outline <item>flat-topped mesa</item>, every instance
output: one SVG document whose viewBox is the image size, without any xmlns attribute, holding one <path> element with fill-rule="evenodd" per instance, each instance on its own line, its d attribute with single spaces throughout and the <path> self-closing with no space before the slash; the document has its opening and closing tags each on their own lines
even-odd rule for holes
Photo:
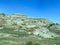
<svg viewBox="0 0 60 45">
<path fill-rule="evenodd" d="M 19 17 L 24 18 L 29 17 L 23 14 L 19 14 L 15 13 L 16 14 L 12 14 L 11 17 Z"/>
<path fill-rule="evenodd" d="M 58 31 L 58 35 L 60 34 L 59 31 L 60 31 L 60 25 L 59 24 L 55 24 L 55 23 L 53 24 L 54 23 L 46 18 L 32 18 L 32 17 L 29 17 L 23 14 L 12 14 L 12 15 L 7 15 L 3 13 L 0 14 L 0 28 L 2 28 L 0 30 L 3 29 L 3 31 L 5 31 L 6 32 L 7 30 L 10 31 L 8 33 L 12 32 L 14 34 L 16 33 L 16 34 L 20 34 L 21 30 L 24 35 L 27 33 L 28 34 L 28 33 L 33 35 L 40 36 L 45 38 L 52 38 L 52 37 L 57 37 L 57 32 L 56 31 Z M 24 31 L 27 32 L 24 34 Z M 18 32 L 15 32 L 15 31 L 18 31 Z M 14 30 L 12 31 L 12 30 Z M 55 32 L 54 32 L 55 31 Z M 55 34 L 56 33 L 56 34 Z M 19 35 L 20 36 L 20 35 Z"/>
<path fill-rule="evenodd" d="M 1 20 L 1 19 L 4 19 L 4 21 L 6 21 L 9 25 L 10 23 L 17 23 L 20 24 L 21 22 L 24 22 L 25 24 L 28 24 L 28 25 L 37 25 L 37 26 L 44 26 L 44 25 L 48 25 L 54 22 L 53 22 L 45 18 L 33 18 L 25 15 L 23 14 L 18 14 L 18 13 L 12 14 L 12 15 L 7 15 L 3 13 L 0 14 L 0 17 L 3 17 L 3 18 L 0 18 L 1 21 L 3 21 L 3 20 Z M 6 15 L 6 16 L 5 15 Z M 3 16 L 4 16 L 4 17 Z"/>
</svg>

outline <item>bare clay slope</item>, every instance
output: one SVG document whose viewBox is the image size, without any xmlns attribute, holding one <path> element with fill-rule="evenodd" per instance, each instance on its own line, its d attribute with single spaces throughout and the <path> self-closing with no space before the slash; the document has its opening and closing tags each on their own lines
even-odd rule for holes
<svg viewBox="0 0 60 45">
<path fill-rule="evenodd" d="M 1 41 L 0 45 L 30 45 L 28 44 L 33 45 L 59 45 L 60 43 L 59 44 L 60 41 L 60 37 L 59 39 L 60 35 L 60 24 L 53 23 L 53 22 L 45 18 L 35 18 L 29 17 L 25 15 L 21 14 L 13 14 L 10 16 L 3 13 L 1 13 L 0 16 L 0 43 Z"/>
</svg>

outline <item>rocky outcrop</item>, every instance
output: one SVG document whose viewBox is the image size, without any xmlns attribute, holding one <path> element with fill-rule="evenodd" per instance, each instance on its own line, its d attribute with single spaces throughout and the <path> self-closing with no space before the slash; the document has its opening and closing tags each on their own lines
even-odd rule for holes
<svg viewBox="0 0 60 45">
<path fill-rule="evenodd" d="M 60 30 L 60 25 L 59 24 L 57 25 L 50 26 L 49 28 L 47 27 L 51 24 L 53 24 L 53 22 L 45 18 L 34 18 L 30 17 L 20 14 L 12 14 L 11 16 L 4 14 L 0 14 L 0 24 L 3 28 L 5 26 L 7 28 L 12 28 L 18 31 L 24 30 L 25 31 L 29 34 L 35 35 L 40 36 L 44 38 L 51 38 L 59 36 L 58 35 L 58 34 L 51 31 L 51 30 L 55 29 L 53 30 Z M 5 30 L 4 29 L 4 31 L 5 31 Z M 32 33 L 33 33 L 34 34 L 32 34 Z"/>
</svg>

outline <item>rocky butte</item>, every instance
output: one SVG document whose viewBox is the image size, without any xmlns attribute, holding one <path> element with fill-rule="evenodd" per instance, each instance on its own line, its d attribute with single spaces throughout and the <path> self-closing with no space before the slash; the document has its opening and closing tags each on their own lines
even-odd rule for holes
<svg viewBox="0 0 60 45">
<path fill-rule="evenodd" d="M 1 38 L 0 42 L 2 42 L 0 44 L 3 45 L 60 45 L 60 24 L 56 23 L 53 22 L 48 19 L 44 18 L 35 18 L 29 17 L 25 15 L 21 14 L 17 14 L 7 15 L 3 13 L 0 13 L 0 40 Z"/>
</svg>

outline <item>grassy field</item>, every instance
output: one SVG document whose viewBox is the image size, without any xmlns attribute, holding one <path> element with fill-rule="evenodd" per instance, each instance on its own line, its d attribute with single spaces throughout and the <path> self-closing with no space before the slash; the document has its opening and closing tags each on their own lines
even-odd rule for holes
<svg viewBox="0 0 60 45">
<path fill-rule="evenodd" d="M 33 36 L 30 36 L 26 37 L 4 37 L 0 38 L 0 45 L 60 45 L 60 37 L 58 37 L 51 39 L 40 39 L 40 40 L 37 38 Z"/>
<path fill-rule="evenodd" d="M 56 37 L 51 39 L 52 38 L 42 38 L 37 36 L 31 35 L 29 35 L 26 31 L 22 30 L 24 31 L 17 30 L 19 31 L 15 31 L 15 29 L 11 28 L 2 28 L 4 29 L 0 29 L 0 45 L 60 45 L 60 37 Z M 6 36 L 7 35 L 10 34 L 9 36 L 5 37 L 4 38 L 4 34 Z M 53 30 L 53 32 L 54 32 L 54 31 Z M 55 31 L 55 33 L 56 33 L 56 32 Z M 1 33 L 2 33 L 2 34 L 1 35 Z"/>
</svg>

